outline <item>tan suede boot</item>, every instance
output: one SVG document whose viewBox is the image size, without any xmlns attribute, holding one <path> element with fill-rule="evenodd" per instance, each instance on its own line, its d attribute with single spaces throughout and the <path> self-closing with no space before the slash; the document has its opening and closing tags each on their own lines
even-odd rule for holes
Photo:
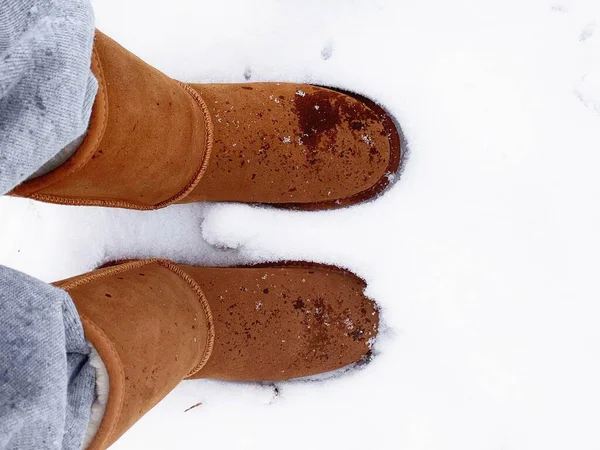
<svg viewBox="0 0 600 450">
<path fill-rule="evenodd" d="M 364 282 L 354 275 L 341 269 L 307 263 L 285 264 L 230 268 L 211 268 L 180 265 L 161 260 L 141 260 L 121 263 L 56 283 L 70 294 L 81 317 L 86 337 L 97 350 L 108 371 L 110 388 L 106 410 L 99 428 L 89 448 L 103 449 L 109 446 L 185 378 L 213 378 L 225 380 L 283 380 L 322 373 L 366 360 L 378 329 L 379 318 L 375 303 L 363 296 Z"/>
<path fill-rule="evenodd" d="M 311 85 L 290 83 L 204 84 L 184 84 L 170 78 L 147 64 L 101 33 L 97 31 L 91 67 L 99 85 L 87 136 L 78 150 L 65 164 L 45 175 L 31 180 L 16 188 L 11 194 L 54 203 L 121 207 L 137 209 L 155 209 L 179 202 L 226 201 L 266 203 L 297 209 L 323 209 L 349 205 L 373 198 L 384 190 L 398 171 L 401 155 L 399 132 L 392 119 L 380 106 L 362 96 Z"/>
</svg>

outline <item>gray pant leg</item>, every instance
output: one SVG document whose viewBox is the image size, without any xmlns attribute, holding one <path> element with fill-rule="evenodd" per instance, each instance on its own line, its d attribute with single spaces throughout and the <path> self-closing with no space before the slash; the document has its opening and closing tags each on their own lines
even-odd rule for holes
<svg viewBox="0 0 600 450">
<path fill-rule="evenodd" d="M 79 316 L 70 297 L 66 292 L 17 271 L 0 266 L 0 449 L 80 449 L 90 418 L 91 408 L 95 394 L 95 371 L 88 361 L 90 349 L 85 339 Z"/>
<path fill-rule="evenodd" d="M 25 180 L 60 165 L 73 151 L 76 145 L 70 145 L 86 132 L 98 84 L 89 70 L 94 31 L 93 14 L 88 0 L 0 0 L 0 194 L 4 194 Z M 84 337 L 80 319 L 69 296 L 65 292 L 16 271 L 0 266 L 0 449 L 81 449 L 95 394 L 95 372 L 88 360 L 90 350 Z"/>
<path fill-rule="evenodd" d="M 5 193 L 38 171 L 47 163 L 59 165 L 65 154 L 62 150 L 86 132 L 98 83 L 90 72 L 90 64 L 94 27 L 91 7 L 87 0 L 0 0 L 0 194 Z M 80 449 L 89 420 L 95 392 L 95 372 L 88 361 L 89 347 L 84 337 L 79 317 L 67 293 L 13 270 L 0 266 L 0 449 Z"/>
<path fill-rule="evenodd" d="M 38 172 L 41 167 L 51 161 L 41 172 L 60 165 L 71 153 L 60 151 L 86 132 L 98 84 L 90 71 L 90 65 L 94 31 L 93 13 L 88 0 L 0 0 L 0 196 Z"/>
</svg>

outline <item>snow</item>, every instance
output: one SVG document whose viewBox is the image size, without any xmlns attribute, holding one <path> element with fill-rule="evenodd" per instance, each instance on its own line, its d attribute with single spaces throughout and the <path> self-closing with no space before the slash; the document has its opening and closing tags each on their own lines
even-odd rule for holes
<svg viewBox="0 0 600 450">
<path fill-rule="evenodd" d="M 0 262 L 48 281 L 68 277 L 115 258 L 156 256 L 200 264 L 224 264 L 283 259 L 304 259 L 341 265 L 367 278 L 368 294 L 380 302 L 384 323 L 373 362 L 362 369 L 320 380 L 258 385 L 201 381 L 185 382 L 125 435 L 114 448 L 311 449 L 590 449 L 599 448 L 600 394 L 600 288 L 598 277 L 600 246 L 600 177 L 600 3 L 595 0 L 540 1 L 342 0 L 192 2 L 188 1 L 95 0 L 98 27 L 171 76 L 190 81 L 304 81 L 358 91 L 383 103 L 400 121 L 412 152 L 401 178 L 387 194 L 373 203 L 330 212 L 304 213 L 237 205 L 192 205 L 147 212 L 61 207 L 8 198 L 0 198 Z"/>
</svg>

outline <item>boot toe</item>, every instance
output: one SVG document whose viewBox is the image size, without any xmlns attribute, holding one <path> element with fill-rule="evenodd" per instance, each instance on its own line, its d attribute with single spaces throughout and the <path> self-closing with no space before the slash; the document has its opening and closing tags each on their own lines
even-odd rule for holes
<svg viewBox="0 0 600 450">
<path fill-rule="evenodd" d="M 273 265 L 261 267 L 231 268 L 201 268 L 185 267 L 186 271 L 200 284 L 211 307 L 215 329 L 215 342 L 212 355 L 206 365 L 194 378 L 210 378 L 248 381 L 283 380 L 325 373 L 369 358 L 371 346 L 378 331 L 379 316 L 376 304 L 364 295 L 365 282 L 351 273 L 338 268 L 303 263 L 302 265 Z"/>
<path fill-rule="evenodd" d="M 399 133 L 391 117 L 378 104 L 358 95 L 312 85 L 289 83 L 250 83 L 246 84 L 211 84 L 191 85 L 205 100 L 213 120 L 214 132 L 213 148 L 208 168 L 196 189 L 185 201 L 210 200 L 267 203 L 295 209 L 323 209 L 351 205 L 374 197 L 384 189 L 398 169 L 401 154 Z"/>
</svg>

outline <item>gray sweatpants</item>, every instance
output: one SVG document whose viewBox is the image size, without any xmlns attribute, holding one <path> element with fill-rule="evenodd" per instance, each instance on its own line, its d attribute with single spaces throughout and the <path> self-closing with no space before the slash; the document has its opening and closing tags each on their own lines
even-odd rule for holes
<svg viewBox="0 0 600 450">
<path fill-rule="evenodd" d="M 60 164 L 72 151 L 70 144 L 85 133 L 98 84 L 89 70 L 94 29 L 92 9 L 87 0 L 0 0 L 0 194 L 4 194 L 23 181 Z M 95 394 L 95 373 L 89 361 L 90 348 L 84 337 L 81 323 L 70 296 L 63 291 L 11 269 L 0 266 L 0 449 L 81 449 Z"/>
</svg>

